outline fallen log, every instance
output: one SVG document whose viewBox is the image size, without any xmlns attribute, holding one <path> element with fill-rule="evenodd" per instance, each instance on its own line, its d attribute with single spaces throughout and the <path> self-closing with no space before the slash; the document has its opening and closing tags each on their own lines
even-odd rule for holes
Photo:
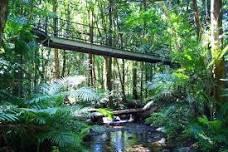
<svg viewBox="0 0 228 152">
<path fill-rule="evenodd" d="M 130 109 L 120 110 L 112 111 L 112 114 L 115 116 L 128 115 L 132 115 L 134 119 L 135 120 L 139 120 L 143 119 L 147 117 L 153 112 L 158 109 L 159 106 L 152 101 L 148 102 L 143 108 Z M 94 122 L 102 122 L 102 117 L 103 119 L 104 115 L 100 113 L 98 109 L 91 109 L 93 110 L 89 111 L 93 113 L 91 117 L 91 120 Z"/>
</svg>

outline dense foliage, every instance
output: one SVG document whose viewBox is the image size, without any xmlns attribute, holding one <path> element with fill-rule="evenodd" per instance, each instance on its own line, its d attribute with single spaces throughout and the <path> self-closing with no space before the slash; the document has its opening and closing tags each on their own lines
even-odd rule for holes
<svg viewBox="0 0 228 152">
<path fill-rule="evenodd" d="M 0 5 L 0 141 L 0 151 L 84 151 L 87 147 L 82 146 L 83 140 L 91 128 L 88 120 L 91 108 L 97 108 L 98 112 L 111 119 L 114 117 L 111 109 L 140 108 L 148 101 L 154 100 L 160 108 L 145 119 L 146 123 L 163 128 L 170 147 L 189 147 L 193 150 L 209 152 L 215 151 L 224 152 L 228 150 L 228 108 L 227 99 L 228 95 L 226 74 L 228 57 L 228 41 L 227 37 L 228 23 L 228 0 L 219 0 L 189 1 L 185 0 L 171 1 L 150 1 L 146 0 L 138 1 L 100 0 L 1 0 Z M 103 45 L 127 51 L 149 54 L 164 60 L 168 59 L 172 61 L 173 65 L 164 65 L 164 62 L 154 64 L 100 56 L 76 52 L 54 48 L 44 47 L 44 43 L 49 43 L 48 38 L 41 42 L 33 31 L 40 25 L 49 32 L 49 36 L 70 37 L 89 43 Z"/>
</svg>

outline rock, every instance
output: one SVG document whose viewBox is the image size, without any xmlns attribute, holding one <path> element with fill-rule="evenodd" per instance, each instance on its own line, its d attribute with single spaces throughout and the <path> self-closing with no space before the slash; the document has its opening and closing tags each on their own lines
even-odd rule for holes
<svg viewBox="0 0 228 152">
<path fill-rule="evenodd" d="M 103 118 L 103 123 L 106 124 L 108 124 L 112 122 L 112 119 L 111 119 L 107 117 L 103 117 L 102 120 Z"/>
<path fill-rule="evenodd" d="M 150 150 L 146 147 L 144 147 L 144 146 L 140 144 L 141 145 L 136 145 L 131 148 L 126 150 L 128 152 L 150 152 Z"/>
<path fill-rule="evenodd" d="M 166 146 L 165 142 L 165 138 L 161 138 L 160 140 L 152 143 L 153 144 L 160 146 Z"/>
<path fill-rule="evenodd" d="M 114 122 L 119 121 L 121 120 L 119 116 L 117 116 L 113 118 L 113 120 Z"/>
<path fill-rule="evenodd" d="M 152 143 L 152 149 L 154 152 L 158 152 L 162 151 L 162 147 L 166 146 L 165 142 L 165 138 L 161 138 L 161 139 L 157 141 Z"/>
</svg>

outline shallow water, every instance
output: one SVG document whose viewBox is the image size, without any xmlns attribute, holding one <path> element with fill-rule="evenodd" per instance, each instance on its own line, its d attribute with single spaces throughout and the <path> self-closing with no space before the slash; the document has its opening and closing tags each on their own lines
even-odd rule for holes
<svg viewBox="0 0 228 152">
<path fill-rule="evenodd" d="M 87 143 L 91 152 L 149 152 L 154 150 L 152 150 L 153 148 L 152 143 L 161 139 L 162 137 L 162 133 L 160 132 L 155 131 L 155 129 L 149 126 L 142 124 L 135 123 L 131 123 L 123 126 L 117 126 L 111 127 L 106 126 L 106 127 L 102 126 L 101 128 L 95 129 L 93 130 Z"/>
</svg>

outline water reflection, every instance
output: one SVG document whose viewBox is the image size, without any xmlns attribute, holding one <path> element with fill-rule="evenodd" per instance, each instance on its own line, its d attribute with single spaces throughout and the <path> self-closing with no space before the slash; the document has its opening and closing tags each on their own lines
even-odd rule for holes
<svg viewBox="0 0 228 152">
<path fill-rule="evenodd" d="M 157 133 L 153 131 L 145 125 L 131 124 L 130 126 L 126 126 L 123 128 L 115 130 L 110 131 L 106 131 L 102 133 L 97 135 L 93 135 L 90 140 L 90 146 L 91 152 L 123 152 L 128 151 L 128 149 L 138 145 L 143 145 L 144 147 L 148 147 L 151 143 L 153 141 L 157 140 L 157 138 L 160 138 L 160 133 Z"/>
</svg>

